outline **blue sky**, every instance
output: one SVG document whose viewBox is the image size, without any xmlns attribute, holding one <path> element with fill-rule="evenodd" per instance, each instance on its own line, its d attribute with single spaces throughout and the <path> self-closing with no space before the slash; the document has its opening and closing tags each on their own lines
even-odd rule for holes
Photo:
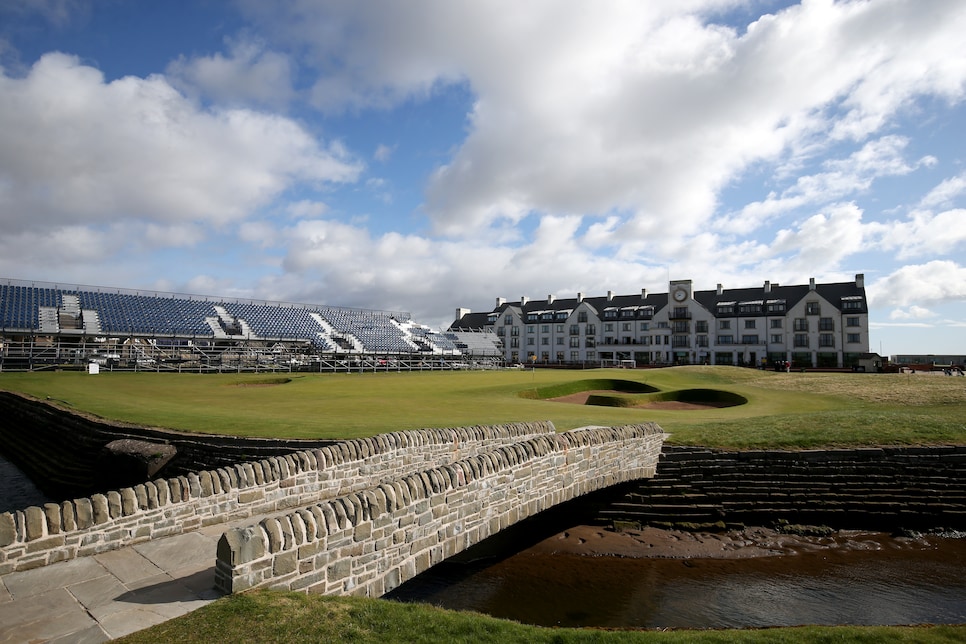
<svg viewBox="0 0 966 644">
<path fill-rule="evenodd" d="M 697 289 L 851 280 L 863 272 L 870 301 L 871 349 L 885 353 L 966 353 L 966 47 L 966 4 L 959 0 L 754 2 L 737 0 L 592 1 L 239 1 L 6 0 L 0 14 L 0 277 L 399 310 L 433 326 L 446 326 L 459 306 L 488 311 L 495 299 L 666 291 L 668 279 L 692 279 Z"/>
</svg>

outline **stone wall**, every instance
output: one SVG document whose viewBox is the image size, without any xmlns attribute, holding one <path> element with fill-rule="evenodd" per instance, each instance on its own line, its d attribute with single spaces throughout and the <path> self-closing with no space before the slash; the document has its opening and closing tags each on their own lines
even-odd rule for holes
<svg viewBox="0 0 966 644">
<path fill-rule="evenodd" d="M 152 481 L 102 494 L 0 514 L 0 574 L 33 568 L 225 522 L 284 511 L 367 488 L 416 472 L 475 456 L 492 449 L 556 432 L 551 422 L 538 422 L 494 426 L 395 432 L 370 438 L 345 441 L 315 449 Z"/>
<path fill-rule="evenodd" d="M 435 564 L 521 520 L 563 502 L 619 483 L 653 476 L 665 433 L 654 423 L 622 427 L 585 429 L 533 438 L 379 484 L 368 489 L 309 505 L 246 527 L 229 529 L 219 541 L 215 583 L 223 592 L 237 592 L 259 586 L 331 594 L 360 594 L 378 597 Z"/>
<path fill-rule="evenodd" d="M 184 475 L 190 472 L 229 466 L 244 461 L 253 461 L 298 451 L 315 449 L 338 442 L 334 440 L 286 440 L 197 434 L 111 422 L 67 409 L 63 401 L 37 399 L 14 393 L 0 391 L 0 451 L 30 477 L 48 497 L 57 499 L 84 496 L 141 483 L 150 477 L 129 481 L 116 481 L 114 463 L 104 461 L 104 446 L 119 439 L 130 439 L 174 446 L 178 453 L 157 475 L 165 477 Z"/>
<path fill-rule="evenodd" d="M 598 515 L 605 520 L 665 526 L 687 524 L 697 527 L 719 524 L 771 525 L 779 521 L 844 528 L 893 530 L 901 528 L 920 529 L 945 528 L 966 530 L 966 446 L 894 447 L 793 451 L 772 450 L 726 451 L 705 448 L 665 446 L 654 478 L 634 483 L 623 495 L 615 497 Z"/>
</svg>

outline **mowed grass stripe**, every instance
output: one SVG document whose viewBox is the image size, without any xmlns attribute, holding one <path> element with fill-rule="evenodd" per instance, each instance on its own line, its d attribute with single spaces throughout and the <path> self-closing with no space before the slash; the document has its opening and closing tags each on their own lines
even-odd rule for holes
<svg viewBox="0 0 966 644">
<path fill-rule="evenodd" d="M 122 422 L 207 433 L 289 438 L 350 438 L 408 429 L 551 420 L 560 431 L 587 425 L 614 425 L 655 421 L 671 434 L 670 442 L 734 448 L 769 447 L 800 448 L 836 445 L 913 444 L 952 444 L 966 441 L 966 382 L 963 378 L 894 374 L 787 374 L 739 368 L 692 366 L 650 370 L 403 372 L 332 374 L 237 374 L 103 373 L 96 375 L 76 372 L 0 374 L 0 389 L 25 393 L 79 411 Z M 541 399 L 534 391 L 571 391 L 576 381 L 626 380 L 658 389 L 660 394 L 685 389 L 717 389 L 747 398 L 747 405 L 686 411 L 565 404 Z"/>
</svg>

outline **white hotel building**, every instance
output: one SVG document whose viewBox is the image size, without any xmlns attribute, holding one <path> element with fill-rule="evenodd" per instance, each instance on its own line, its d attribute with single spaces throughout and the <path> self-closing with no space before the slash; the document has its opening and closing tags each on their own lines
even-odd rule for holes
<svg viewBox="0 0 966 644">
<path fill-rule="evenodd" d="M 670 281 L 668 293 L 621 295 L 590 297 L 531 299 L 524 297 L 514 303 L 497 297 L 495 309 L 481 314 L 458 308 L 451 330 L 485 329 L 494 331 L 502 340 L 505 359 L 511 363 L 575 364 L 633 360 L 636 364 L 684 364 L 773 365 L 787 360 L 793 368 L 856 366 L 861 355 L 869 353 L 868 309 L 862 273 L 856 275 L 854 282 L 816 284 L 813 278 L 808 285 L 781 286 L 765 281 L 763 287 L 738 289 L 692 290 L 692 280 Z"/>
</svg>

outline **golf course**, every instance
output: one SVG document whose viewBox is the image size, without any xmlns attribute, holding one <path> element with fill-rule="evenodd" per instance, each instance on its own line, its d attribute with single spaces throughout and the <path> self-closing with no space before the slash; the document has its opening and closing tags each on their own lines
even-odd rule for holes
<svg viewBox="0 0 966 644">
<path fill-rule="evenodd" d="M 0 373 L 0 390 L 20 393 L 74 412 L 123 423 L 193 432 L 296 439 L 352 438 L 410 429 L 551 420 L 559 432 L 578 427 L 656 422 L 669 434 L 668 443 L 734 449 L 792 449 L 884 445 L 945 445 L 966 443 L 966 378 L 927 374 L 783 373 L 733 367 L 686 366 L 660 369 L 528 370 L 443 372 L 199 374 L 100 372 Z M 118 640 L 124 642 L 306 642 L 310 641 L 405 642 L 948 642 L 966 641 L 966 626 L 858 627 L 854 626 L 695 631 L 618 631 L 532 627 L 477 614 L 357 597 L 323 597 L 284 592 L 258 591 L 225 597 L 201 609 Z"/>
<path fill-rule="evenodd" d="M 966 378 L 926 374 L 782 373 L 736 367 L 687 366 L 661 369 L 564 371 L 550 370 L 312 374 L 304 373 L 223 374 L 41 372 L 0 374 L 0 389 L 26 394 L 66 409 L 124 423 L 195 432 L 292 439 L 353 438 L 409 429 L 482 425 L 549 420 L 561 431 L 584 426 L 656 422 L 670 434 L 669 443 L 727 448 L 808 448 L 836 446 L 957 444 L 966 441 Z"/>
</svg>

